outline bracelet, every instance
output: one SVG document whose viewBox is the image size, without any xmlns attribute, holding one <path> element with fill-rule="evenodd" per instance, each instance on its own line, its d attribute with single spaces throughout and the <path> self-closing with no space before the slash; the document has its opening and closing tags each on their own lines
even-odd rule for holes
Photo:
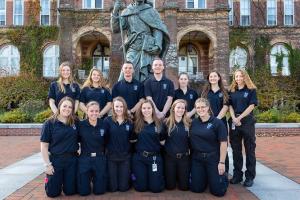
<svg viewBox="0 0 300 200">
<path fill-rule="evenodd" d="M 225 164 L 225 162 L 223 162 L 219 161 L 219 164 Z"/>
<path fill-rule="evenodd" d="M 50 161 L 49 163 L 45 163 L 44 166 L 47 167 L 51 166 L 52 164 Z"/>
</svg>

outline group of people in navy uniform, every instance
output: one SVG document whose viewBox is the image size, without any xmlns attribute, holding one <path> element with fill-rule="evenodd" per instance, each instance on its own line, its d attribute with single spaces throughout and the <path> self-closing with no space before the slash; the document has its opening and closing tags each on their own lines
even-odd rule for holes
<svg viewBox="0 0 300 200">
<path fill-rule="evenodd" d="M 111 91 L 106 87 L 106 83 L 101 71 L 95 68 L 91 70 L 87 79 L 81 88 L 73 79 L 71 66 L 69 62 L 62 63 L 59 69 L 60 75 L 58 80 L 51 83 L 49 91 L 49 102 L 53 115 L 44 123 L 41 134 L 41 150 L 46 169 L 45 188 L 48 197 L 57 197 L 63 192 L 66 196 L 78 193 L 83 196 L 93 193 L 97 195 L 109 191 L 114 192 L 118 191 L 125 192 L 133 186 L 135 190 L 141 192 L 148 191 L 156 193 L 169 189 L 190 190 L 197 193 L 204 192 L 208 186 L 211 195 L 224 196 L 227 190 L 228 183 L 237 184 L 243 181 L 244 175 L 242 169 L 243 165 L 242 140 L 245 148 L 246 160 L 246 168 L 244 186 L 251 187 L 255 176 L 256 161 L 255 152 L 255 119 L 253 115 L 253 109 L 258 103 L 256 93 L 256 88 L 245 70 L 239 69 L 233 73 L 233 79 L 228 91 L 224 87 L 221 75 L 216 71 L 211 71 L 207 77 L 207 83 L 200 94 L 189 87 L 189 78 L 187 73 L 181 73 L 178 78 L 179 88 L 175 90 L 173 82 L 165 76 L 163 61 L 158 58 L 153 61 L 152 67 L 153 75 L 142 83 L 133 78 L 134 68 L 132 63 L 126 62 L 122 65 L 123 78 L 114 85 Z M 228 181 L 228 172 L 229 164 L 227 152 L 228 134 L 233 154 L 233 177 Z M 85 113 L 85 120 L 78 120 L 76 113 L 79 109 Z M 229 110 L 230 116 L 228 122 L 226 116 Z"/>
</svg>

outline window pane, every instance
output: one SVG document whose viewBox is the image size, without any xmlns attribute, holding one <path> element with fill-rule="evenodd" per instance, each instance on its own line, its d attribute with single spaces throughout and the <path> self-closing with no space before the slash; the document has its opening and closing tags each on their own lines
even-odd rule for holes
<svg viewBox="0 0 300 200">
<path fill-rule="evenodd" d="M 102 0 L 95 0 L 95 8 L 102 8 Z"/>
<path fill-rule="evenodd" d="M 58 45 L 51 45 L 44 51 L 43 60 L 43 72 L 44 77 L 56 77 L 58 76 L 59 58 L 59 49 Z"/>
<path fill-rule="evenodd" d="M 11 45 L 10 45 L 3 47 L 0 51 L 0 60 L 1 76 L 6 75 L 16 75 L 19 73 L 20 67 L 20 56 L 17 48 Z"/>
<path fill-rule="evenodd" d="M 293 25 L 293 15 L 285 15 L 285 25 Z"/>
<path fill-rule="evenodd" d="M 15 11 L 14 9 L 15 13 L 13 14 L 23 14 L 22 11 L 22 0 L 16 0 L 14 1 L 15 3 Z"/>
<path fill-rule="evenodd" d="M 15 15 L 14 18 L 14 25 L 22 25 L 23 23 L 23 16 L 21 15 Z"/>
<path fill-rule="evenodd" d="M 84 2 L 85 8 L 91 8 L 92 7 L 91 3 L 93 3 L 91 1 L 93 0 L 85 0 L 85 4 Z"/>
<path fill-rule="evenodd" d="M 204 9 L 205 7 L 205 0 L 198 0 L 198 8 Z"/>
<path fill-rule="evenodd" d="M 5 10 L 5 0 L 0 0 L 0 10 Z"/>
<path fill-rule="evenodd" d="M 50 24 L 49 21 L 49 15 L 42 15 L 41 18 L 41 25 L 49 25 Z"/>
<path fill-rule="evenodd" d="M 195 8 L 194 1 L 195 0 L 188 0 L 187 3 L 187 8 Z"/>
<path fill-rule="evenodd" d="M 41 0 L 41 11 L 42 15 L 49 15 L 50 13 L 50 1 L 48 0 Z"/>
</svg>

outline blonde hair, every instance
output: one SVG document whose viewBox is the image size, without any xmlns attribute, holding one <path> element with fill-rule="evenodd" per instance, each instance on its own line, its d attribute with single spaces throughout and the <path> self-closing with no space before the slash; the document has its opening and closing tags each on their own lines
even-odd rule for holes
<svg viewBox="0 0 300 200">
<path fill-rule="evenodd" d="M 58 105 L 58 109 L 57 109 L 56 113 L 53 114 L 49 119 L 53 121 L 56 121 L 57 120 L 59 115 L 60 115 L 60 107 L 62 106 L 63 102 L 68 101 L 72 103 L 72 111 L 70 115 L 71 116 L 68 116 L 66 123 L 67 125 L 72 126 L 76 123 L 75 122 L 76 117 L 74 111 L 75 103 L 73 99 L 67 96 L 63 98 L 62 98 L 59 103 Z"/>
<path fill-rule="evenodd" d="M 256 87 L 254 83 L 252 81 L 249 75 L 246 70 L 242 69 L 237 69 L 233 74 L 233 80 L 230 86 L 230 92 L 235 92 L 237 88 L 237 84 L 235 80 L 235 76 L 237 72 L 241 72 L 242 76 L 243 74 L 245 85 L 246 85 L 248 89 L 256 89 Z"/>
<path fill-rule="evenodd" d="M 91 106 L 95 106 L 95 105 L 99 107 L 99 112 L 100 110 L 100 106 L 98 102 L 94 101 L 91 101 L 87 104 L 86 105 L 87 111 Z"/>
<path fill-rule="evenodd" d="M 144 117 L 142 113 L 142 108 L 143 104 L 148 103 L 151 105 L 152 109 L 152 118 L 158 130 L 162 129 L 161 128 L 161 124 L 159 120 L 156 115 L 154 105 L 151 100 L 145 99 L 147 100 L 141 100 L 141 105 L 140 107 L 136 112 L 134 126 L 134 130 L 137 135 L 144 127 L 145 122 L 144 121 Z"/>
<path fill-rule="evenodd" d="M 122 116 L 124 120 L 125 121 L 129 121 L 127 120 L 131 121 L 128 114 L 128 110 L 126 102 L 123 97 L 117 96 L 119 97 L 115 97 L 113 100 L 112 105 L 112 119 L 115 123 L 117 120 L 117 115 L 115 111 L 114 106 L 115 102 L 119 101 L 120 102 L 123 104 L 123 116 Z"/>
<path fill-rule="evenodd" d="M 213 116 L 213 112 L 210 106 L 210 103 L 208 99 L 204 98 L 200 97 L 202 98 L 198 98 L 195 102 L 195 110 L 196 108 L 196 104 L 200 103 L 204 103 L 208 108 L 209 106 L 209 114 Z"/>
<path fill-rule="evenodd" d="M 170 115 L 166 120 L 165 122 L 168 128 L 168 134 L 170 137 L 170 133 L 176 128 L 175 113 L 175 106 L 179 103 L 183 103 L 185 106 L 185 110 L 184 114 L 182 118 L 182 120 L 184 124 L 185 128 L 189 129 L 190 125 L 190 120 L 187 116 L 187 104 L 185 100 L 181 99 L 176 99 L 178 100 L 175 100 L 171 107 L 170 111 Z"/>
<path fill-rule="evenodd" d="M 62 71 L 63 67 L 68 66 L 70 69 L 70 75 L 68 79 L 69 84 L 70 82 L 70 87 L 73 93 L 74 91 L 75 93 L 75 87 L 73 85 L 74 81 L 72 72 L 71 63 L 68 61 L 66 61 L 62 63 L 61 64 L 59 67 L 59 77 L 57 81 L 59 88 L 60 92 L 66 93 L 64 92 L 66 92 L 63 82 Z"/>
<path fill-rule="evenodd" d="M 98 83 L 98 87 L 103 87 L 103 89 L 106 85 L 106 82 L 101 71 L 98 69 L 94 67 L 90 70 L 89 75 L 87 79 L 84 83 L 82 87 L 84 88 L 85 87 L 91 87 L 93 85 L 92 74 L 95 70 L 96 71 L 100 74 L 100 79 Z"/>
</svg>

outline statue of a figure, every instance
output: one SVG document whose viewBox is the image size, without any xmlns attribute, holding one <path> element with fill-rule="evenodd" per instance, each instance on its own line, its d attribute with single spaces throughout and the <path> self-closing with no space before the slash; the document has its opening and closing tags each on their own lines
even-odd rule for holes
<svg viewBox="0 0 300 200">
<path fill-rule="evenodd" d="M 120 0 L 116 0 L 111 18 L 111 26 L 113 33 L 117 33 L 121 32 L 122 40 L 122 45 L 125 59 L 133 64 L 135 70 L 135 74 L 134 78 L 140 81 L 147 79 L 150 73 L 152 61 L 156 57 L 162 58 L 166 55 L 170 41 L 167 28 L 160 18 L 159 14 L 152 6 L 152 4 L 147 2 L 147 0 L 135 0 L 120 13 L 120 11 L 122 4 Z"/>
</svg>

